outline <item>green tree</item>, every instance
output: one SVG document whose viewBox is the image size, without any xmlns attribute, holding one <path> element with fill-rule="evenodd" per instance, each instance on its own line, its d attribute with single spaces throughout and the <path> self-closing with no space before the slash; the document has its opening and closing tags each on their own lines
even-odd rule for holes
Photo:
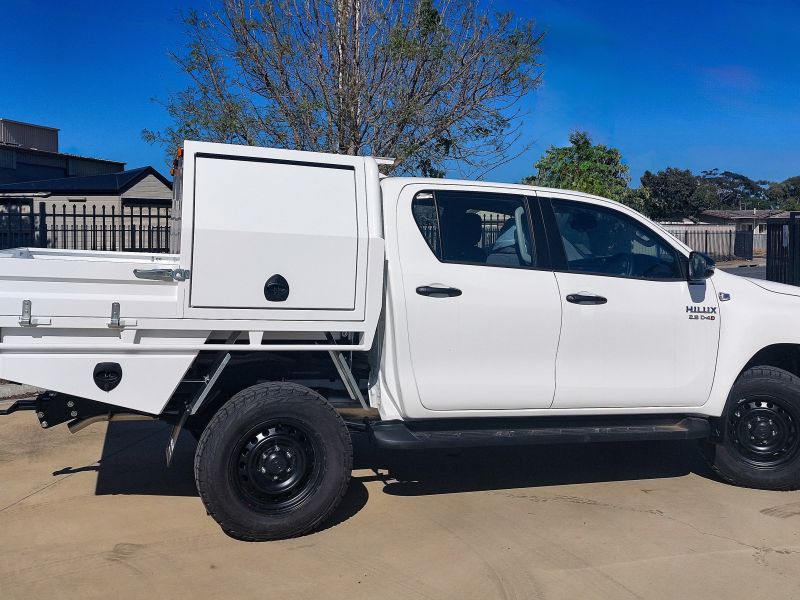
<svg viewBox="0 0 800 600">
<path fill-rule="evenodd" d="M 574 190 L 599 195 L 623 202 L 630 194 L 628 186 L 630 179 L 628 166 L 622 163 L 622 155 L 618 149 L 599 144 L 593 144 L 587 132 L 582 131 L 575 131 L 569 135 L 570 145 L 565 147 L 550 146 L 534 166 L 538 174 L 523 179 L 524 184 Z"/>
<path fill-rule="evenodd" d="M 620 201 L 622 203 L 651 218 L 657 218 L 652 215 L 651 204 L 652 200 L 648 189 L 640 186 L 639 188 L 628 188 L 624 196 Z"/>
<path fill-rule="evenodd" d="M 703 210 L 716 207 L 718 203 L 716 194 L 711 186 L 693 174 L 689 170 L 669 167 L 656 173 L 646 171 L 641 178 L 641 189 L 647 190 L 647 201 L 643 211 L 652 218 L 660 219 L 669 218 L 681 218 L 698 216 Z"/>
<path fill-rule="evenodd" d="M 700 176 L 701 184 L 706 184 L 716 197 L 721 208 L 728 209 L 738 209 L 769 208 L 769 202 L 766 192 L 769 182 L 761 180 L 755 181 L 744 175 L 729 171 L 720 171 L 716 169 L 702 171 Z"/>
<path fill-rule="evenodd" d="M 795 176 L 787 179 L 779 183 L 774 183 L 767 188 L 766 195 L 772 207 L 779 208 L 786 210 L 800 210 L 800 176 Z"/>
<path fill-rule="evenodd" d="M 144 139 L 165 144 L 168 155 L 186 139 L 281 147 L 294 149 L 397 157 L 394 171 L 441 176 L 449 165 L 458 165 L 463 172 L 478 173 L 507 160 L 521 123 L 517 101 L 539 86 L 542 34 L 536 31 L 532 21 L 518 19 L 511 13 L 488 13 L 478 0 L 216 0 L 212 12 L 190 12 L 185 19 L 186 47 L 171 56 L 192 81 L 189 87 L 174 94 L 164 103 L 174 125 L 162 131 L 143 130 Z"/>
</svg>

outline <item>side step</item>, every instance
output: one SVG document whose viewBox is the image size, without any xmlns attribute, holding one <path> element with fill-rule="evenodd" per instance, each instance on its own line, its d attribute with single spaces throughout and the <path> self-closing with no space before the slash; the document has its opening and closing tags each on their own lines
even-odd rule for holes
<svg viewBox="0 0 800 600">
<path fill-rule="evenodd" d="M 17 411 L 28 410 L 36 410 L 37 396 L 31 396 L 29 397 L 4 400 L 0 400 L 0 416 L 8 415 Z"/>
<path fill-rule="evenodd" d="M 388 449 L 409 449 L 463 447 L 495 445 L 527 445 L 532 444 L 696 439 L 710 437 L 710 422 L 704 418 L 679 415 L 657 416 L 608 418 L 604 417 L 585 417 L 569 419 L 546 417 L 534 419 L 458 419 L 411 421 L 386 421 L 371 424 L 371 438 L 377 446 Z"/>
</svg>

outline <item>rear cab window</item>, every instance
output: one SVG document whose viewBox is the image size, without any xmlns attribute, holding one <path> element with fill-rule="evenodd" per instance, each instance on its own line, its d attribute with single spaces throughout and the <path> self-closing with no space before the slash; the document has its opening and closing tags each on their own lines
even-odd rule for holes
<svg viewBox="0 0 800 600">
<path fill-rule="evenodd" d="M 422 236 L 437 259 L 442 262 L 518 268 L 539 266 L 539 259 L 532 233 L 528 204 L 524 196 L 484 192 L 436 191 L 417 193 L 412 203 L 412 213 Z"/>
</svg>

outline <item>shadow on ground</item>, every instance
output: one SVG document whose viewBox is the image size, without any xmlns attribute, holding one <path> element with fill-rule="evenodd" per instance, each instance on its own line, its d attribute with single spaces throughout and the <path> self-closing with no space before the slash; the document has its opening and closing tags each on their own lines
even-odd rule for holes
<svg viewBox="0 0 800 600">
<path fill-rule="evenodd" d="M 388 470 L 391 477 L 386 480 L 384 493 L 401 496 L 429 495 L 487 490 L 542 487 L 561 485 L 680 477 L 692 472 L 711 479 L 716 478 L 703 460 L 696 442 L 629 442 L 467 449 L 457 452 L 413 452 L 384 454 L 381 467 Z"/>
<path fill-rule="evenodd" d="M 384 481 L 383 492 L 392 495 L 409 496 L 603 482 L 679 477 L 693 472 L 708 478 L 714 478 L 702 459 L 695 442 L 640 442 L 481 448 L 456 451 L 376 451 L 362 434 L 354 434 L 354 469 L 375 469 L 373 474 L 354 476 L 344 501 L 326 527 L 332 527 L 356 514 L 368 501 L 367 481 Z M 122 494 L 145 495 L 197 496 L 193 474 L 193 460 L 196 442 L 188 432 L 182 432 L 171 467 L 166 466 L 165 449 L 171 428 L 163 423 L 121 422 L 109 424 L 100 461 L 95 465 L 62 469 L 53 475 L 94 469 L 97 473 L 96 495 Z"/>
</svg>

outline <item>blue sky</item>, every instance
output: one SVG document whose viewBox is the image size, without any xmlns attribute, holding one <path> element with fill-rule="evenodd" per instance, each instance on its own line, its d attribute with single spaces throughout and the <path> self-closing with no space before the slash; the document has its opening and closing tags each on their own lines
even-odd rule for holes
<svg viewBox="0 0 800 600">
<path fill-rule="evenodd" d="M 518 158 L 492 172 L 487 179 L 516 181 L 532 172 L 532 165 L 550 144 L 565 145 L 570 130 L 586 129 L 595 141 L 620 147 L 636 184 L 643 171 L 675 166 L 698 171 L 713 167 L 741 172 L 755 179 L 781 180 L 800 173 L 800 10 L 799 0 L 694 2 L 680 0 L 623 2 L 580 0 L 521 2 L 495 0 L 494 6 L 534 18 L 545 32 L 544 84 L 524 104 L 523 141 L 531 147 Z M 59 127 L 61 150 L 127 162 L 129 167 L 151 164 L 164 171 L 163 150 L 140 140 L 141 128 L 162 128 L 169 124 L 164 108 L 151 101 L 183 87 L 185 81 L 166 54 L 181 43 L 180 8 L 208 6 L 208 0 L 3 0 L 3 50 L 0 54 L 0 116 Z"/>
</svg>

